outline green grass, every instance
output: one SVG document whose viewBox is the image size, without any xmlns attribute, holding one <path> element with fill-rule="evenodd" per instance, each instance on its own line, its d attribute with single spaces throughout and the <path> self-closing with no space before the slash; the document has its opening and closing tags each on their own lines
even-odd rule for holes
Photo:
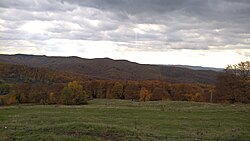
<svg viewBox="0 0 250 141">
<path fill-rule="evenodd" d="M 47 105 L 21 105 L 0 107 L 0 140 L 32 140 L 36 141 L 41 140 L 101 140 L 162 140 L 178 141 L 209 140 L 227 141 L 250 140 L 250 105 L 237 104 L 235 105 L 225 105 L 204 103 L 184 102 L 163 101 L 155 102 L 146 102 L 144 103 L 121 100 L 111 100 L 97 99 L 89 102 L 89 105 L 79 106 Z"/>
</svg>

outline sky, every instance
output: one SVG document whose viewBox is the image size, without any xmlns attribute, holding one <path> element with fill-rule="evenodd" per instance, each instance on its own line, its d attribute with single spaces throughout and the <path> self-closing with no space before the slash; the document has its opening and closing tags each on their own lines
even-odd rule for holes
<svg viewBox="0 0 250 141">
<path fill-rule="evenodd" d="M 235 64 L 241 61 L 245 61 L 250 60 L 250 0 L 0 0 L 0 54 L 29 54 L 55 56 L 78 56 L 84 58 L 99 58 L 108 57 L 114 59 L 124 59 L 135 62 L 146 64 L 175 64 L 223 68 L 230 64 Z"/>
</svg>

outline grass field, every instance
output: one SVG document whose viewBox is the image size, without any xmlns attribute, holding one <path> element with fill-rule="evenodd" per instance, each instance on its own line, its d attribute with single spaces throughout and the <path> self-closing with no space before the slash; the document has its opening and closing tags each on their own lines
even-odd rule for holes
<svg viewBox="0 0 250 141">
<path fill-rule="evenodd" d="M 180 141 L 185 140 L 189 141 L 198 140 L 223 140 L 227 141 L 250 140 L 250 105 L 244 105 L 240 104 L 232 105 L 224 105 L 203 103 L 163 101 L 155 102 L 147 102 L 143 103 L 121 100 L 111 100 L 97 99 L 89 102 L 89 104 L 84 106 L 40 105 L 21 105 L 0 107 L 0 140 L 32 140 L 36 141 L 41 140 L 124 140 L 169 140 Z"/>
</svg>

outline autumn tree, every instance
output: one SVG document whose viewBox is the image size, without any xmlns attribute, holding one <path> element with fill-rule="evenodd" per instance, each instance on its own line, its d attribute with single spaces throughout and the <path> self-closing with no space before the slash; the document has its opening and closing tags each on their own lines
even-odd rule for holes
<svg viewBox="0 0 250 141">
<path fill-rule="evenodd" d="M 162 100 L 170 98 L 170 96 L 166 90 L 162 88 L 156 87 L 155 89 L 154 87 L 154 91 L 153 89 L 151 100 Z"/>
<path fill-rule="evenodd" d="M 132 101 L 135 100 L 139 100 L 139 96 L 140 88 L 137 82 L 128 82 L 125 87 L 124 94 L 125 99 L 131 99 Z"/>
<path fill-rule="evenodd" d="M 28 98 L 29 98 L 29 102 L 33 103 L 48 104 L 49 94 L 51 90 L 50 86 L 47 84 L 33 84 L 35 85 L 31 85 L 31 88 L 29 92 L 27 93 L 29 93 Z"/>
<path fill-rule="evenodd" d="M 242 79 L 248 80 L 250 76 L 250 61 L 245 61 L 247 62 L 241 62 L 235 65 L 228 65 L 226 69 L 225 70 L 226 72 L 232 74 L 241 78 Z"/>
<path fill-rule="evenodd" d="M 113 87 L 111 91 L 113 98 L 124 99 L 123 90 L 123 86 L 120 82 L 116 82 Z"/>
<path fill-rule="evenodd" d="M 143 102 L 148 101 L 149 101 L 151 97 L 151 95 L 147 89 L 143 87 L 142 87 L 140 91 L 140 101 L 145 101 Z"/>
<path fill-rule="evenodd" d="M 230 65 L 225 69 L 223 73 L 218 76 L 218 80 L 216 84 L 215 96 L 215 100 L 218 102 L 227 102 L 225 101 L 232 103 L 238 102 L 249 103 L 250 101 L 250 75 L 250 62 L 248 61 L 246 62 L 241 62 L 235 65 Z"/>
<path fill-rule="evenodd" d="M 9 94 L 5 95 L 0 95 L 0 105 L 7 105 L 16 104 L 17 103 L 16 96 L 15 94 Z"/>
<path fill-rule="evenodd" d="M 75 81 L 71 82 L 69 82 L 68 85 L 63 88 L 61 99 L 62 99 L 62 103 L 68 105 L 72 105 L 77 104 L 75 105 L 86 104 L 87 102 L 87 95 L 83 88 L 83 86 L 79 84 Z"/>
<path fill-rule="evenodd" d="M 97 89 L 97 98 L 106 98 L 106 91 L 105 82 L 103 81 L 99 81 L 99 83 Z"/>
<path fill-rule="evenodd" d="M 58 101 L 55 93 L 51 92 L 50 94 L 49 92 L 48 100 L 48 104 L 54 104 L 58 103 Z"/>
<path fill-rule="evenodd" d="M 171 85 L 171 95 L 173 99 L 173 100 L 180 101 L 202 101 L 203 99 L 204 93 L 204 89 L 206 89 L 199 86 L 201 85 L 197 84 L 175 84 Z"/>
<path fill-rule="evenodd" d="M 85 91 L 93 98 L 97 98 L 98 92 L 99 81 L 95 80 L 91 81 L 90 81 L 86 83 L 85 84 Z"/>
<path fill-rule="evenodd" d="M 18 103 L 28 103 L 29 101 L 29 93 L 31 89 L 31 85 L 30 85 L 26 83 L 24 83 L 20 84 L 15 85 L 15 87 L 14 87 L 17 98 Z"/>
<path fill-rule="evenodd" d="M 6 103 L 7 105 L 16 104 L 17 102 L 16 98 L 16 94 L 9 94 L 5 96 L 6 98 Z"/>
<path fill-rule="evenodd" d="M 105 83 L 106 93 L 105 97 L 109 99 L 112 99 L 113 98 L 112 93 L 113 82 L 106 81 L 108 82 Z"/>
</svg>

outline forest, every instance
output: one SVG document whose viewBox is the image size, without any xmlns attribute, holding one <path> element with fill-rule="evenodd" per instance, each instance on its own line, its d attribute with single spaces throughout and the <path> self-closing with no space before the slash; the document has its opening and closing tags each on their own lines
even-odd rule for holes
<svg viewBox="0 0 250 141">
<path fill-rule="evenodd" d="M 63 71 L 53 70 L 46 68 L 30 67 L 30 66 L 5 63 L 0 63 L 0 105 L 7 105 L 23 103 L 46 104 L 61 104 L 72 105 L 87 104 L 88 100 L 97 98 L 106 99 L 123 99 L 135 101 L 156 101 L 161 100 L 184 101 L 206 102 L 227 103 L 250 103 L 250 62 L 246 61 L 235 65 L 230 65 L 222 72 L 217 75 L 216 83 L 212 84 L 196 83 L 174 83 L 155 79 L 143 80 L 106 79 L 101 79 L 92 77 L 82 74 Z"/>
</svg>

